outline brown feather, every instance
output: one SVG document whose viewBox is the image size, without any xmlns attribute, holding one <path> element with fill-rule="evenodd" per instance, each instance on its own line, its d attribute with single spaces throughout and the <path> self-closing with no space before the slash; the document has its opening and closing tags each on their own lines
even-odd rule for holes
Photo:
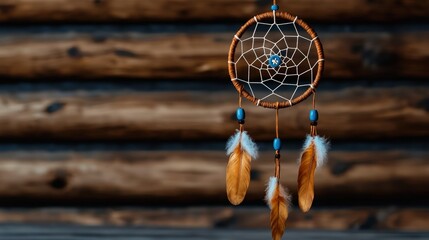
<svg viewBox="0 0 429 240">
<path fill-rule="evenodd" d="M 285 192 L 282 187 L 278 182 L 276 188 L 274 192 L 270 203 L 271 209 L 270 219 L 272 232 L 272 240 L 280 240 L 284 233 L 286 225 L 286 221 L 288 217 L 288 207 L 289 203 L 288 198 L 285 194 Z"/>
<path fill-rule="evenodd" d="M 243 150 L 240 143 L 239 143 L 230 156 L 226 171 L 226 183 L 227 195 L 230 202 L 234 205 L 239 205 L 243 200 L 245 196 L 250 183 L 251 157 L 247 152 Z"/>
<path fill-rule="evenodd" d="M 317 164 L 316 154 L 314 142 L 313 141 L 307 149 L 306 148 L 302 155 L 298 178 L 298 193 L 299 203 L 300 209 L 304 212 L 308 212 L 311 208 L 314 197 L 314 179 L 315 171 Z"/>
</svg>

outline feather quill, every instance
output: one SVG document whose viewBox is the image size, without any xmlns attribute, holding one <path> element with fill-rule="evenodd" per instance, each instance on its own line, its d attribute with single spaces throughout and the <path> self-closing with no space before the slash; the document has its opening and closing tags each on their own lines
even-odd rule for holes
<svg viewBox="0 0 429 240">
<path fill-rule="evenodd" d="M 268 184 L 266 192 L 266 197 L 265 199 L 267 203 L 271 210 L 270 217 L 270 223 L 272 231 L 272 240 L 280 240 L 284 233 L 286 225 L 286 221 L 288 217 L 288 209 L 290 200 L 290 196 L 288 194 L 279 182 L 278 178 L 274 177 L 271 177 Z"/>
<path fill-rule="evenodd" d="M 239 205 L 243 200 L 245 196 L 250 183 L 251 160 L 257 158 L 257 148 L 255 143 L 251 139 L 245 131 L 241 132 L 237 131 L 229 140 L 226 148 L 229 159 L 226 171 L 226 187 L 228 199 L 233 205 Z"/>
<path fill-rule="evenodd" d="M 300 165 L 298 177 L 298 191 L 299 205 L 300 209 L 304 212 L 308 212 L 312 205 L 314 198 L 314 181 L 316 168 L 320 167 L 325 163 L 327 156 L 327 151 L 329 147 L 329 144 L 325 138 L 317 136 L 313 137 L 308 135 L 304 145 L 303 152 L 300 159 Z"/>
</svg>

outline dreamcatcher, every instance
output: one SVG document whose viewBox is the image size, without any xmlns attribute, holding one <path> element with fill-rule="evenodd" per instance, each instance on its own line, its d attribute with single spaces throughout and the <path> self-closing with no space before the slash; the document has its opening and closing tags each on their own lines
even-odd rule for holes
<svg viewBox="0 0 429 240">
<path fill-rule="evenodd" d="M 313 108 L 309 111 L 310 132 L 307 136 L 299 162 L 298 189 L 299 207 L 304 212 L 308 212 L 311 207 L 314 197 L 314 176 L 316 168 L 322 166 L 327 154 L 328 143 L 326 139 L 317 135 L 318 112 L 316 108 L 316 89 L 321 78 L 324 66 L 324 56 L 321 43 L 317 35 L 312 28 L 300 19 L 285 12 L 278 12 L 279 7 L 274 0 L 271 7 L 272 11 L 255 16 L 242 26 L 233 38 L 228 57 L 229 74 L 232 82 L 239 94 L 239 107 L 235 113 L 240 127 L 229 140 L 226 148 L 229 159 L 226 172 L 226 187 L 228 199 L 232 204 L 237 205 L 243 201 L 250 183 L 250 177 L 251 161 L 257 158 L 257 147 L 244 129 L 245 119 L 245 112 L 242 106 L 242 96 L 260 107 L 275 109 L 276 124 L 273 145 L 275 152 L 275 175 L 269 179 L 266 194 L 266 200 L 271 210 L 270 219 L 273 239 L 280 240 L 285 228 L 290 197 L 286 189 L 280 185 L 280 152 L 282 145 L 279 133 L 279 110 L 296 105 L 312 95 L 313 99 Z"/>
</svg>

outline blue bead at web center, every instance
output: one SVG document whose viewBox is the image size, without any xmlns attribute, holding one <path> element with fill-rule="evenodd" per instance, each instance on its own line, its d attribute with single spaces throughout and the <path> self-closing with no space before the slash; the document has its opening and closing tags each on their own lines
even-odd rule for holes
<svg viewBox="0 0 429 240">
<path fill-rule="evenodd" d="M 279 67 L 280 66 L 282 62 L 280 57 L 277 55 L 272 55 L 269 59 L 269 63 L 270 67 L 275 68 Z"/>
</svg>

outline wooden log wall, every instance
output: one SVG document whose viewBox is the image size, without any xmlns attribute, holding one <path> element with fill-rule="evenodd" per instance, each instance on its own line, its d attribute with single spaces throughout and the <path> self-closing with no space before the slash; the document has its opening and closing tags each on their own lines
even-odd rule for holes
<svg viewBox="0 0 429 240">
<path fill-rule="evenodd" d="M 188 150 L 168 151 L 138 151 L 134 150 L 120 151 L 106 150 L 78 151 L 67 152 L 63 150 L 54 152 L 29 150 L 31 152 L 5 152 L 0 159 L 0 173 L 2 200 L 15 200 L 23 196 L 27 203 L 36 199 L 41 202 L 46 201 L 50 204 L 61 203 L 85 202 L 102 205 L 108 205 L 109 201 L 127 204 L 169 204 L 176 205 L 227 204 L 224 194 L 225 181 L 223 172 L 225 163 L 223 151 L 195 151 Z M 422 204 L 426 203 L 425 199 L 418 200 L 429 194 L 429 189 L 425 187 L 428 183 L 429 166 L 424 159 L 429 151 L 395 150 L 388 151 L 378 150 L 344 150 L 331 152 L 329 165 L 317 173 L 318 181 L 316 185 L 317 200 L 315 206 L 339 206 L 361 203 L 369 204 L 387 199 L 393 203 L 404 203 L 412 201 Z M 266 181 L 273 173 L 272 152 L 263 151 L 260 159 L 253 164 L 252 181 L 245 203 L 262 203 Z M 284 183 L 292 192 L 296 192 L 297 167 L 295 162 L 300 152 L 290 150 L 285 154 L 289 157 L 283 164 Z M 407 195 L 402 195 L 403 189 L 407 189 Z"/>
<path fill-rule="evenodd" d="M 160 0 L 155 2 L 135 0 L 78 0 L 74 1 L 62 0 L 51 1 L 47 0 L 2 0 L 0 4 L 1 14 L 0 21 L 9 23 L 34 21 L 35 22 L 134 22 L 142 23 L 155 22 L 201 21 L 208 22 L 225 22 L 231 20 L 240 21 L 249 18 L 262 11 L 268 11 L 271 1 L 251 0 L 208 0 L 204 2 L 183 0 Z M 341 22 L 391 22 L 414 21 L 424 21 L 428 20 L 427 10 L 429 6 L 428 0 L 400 0 L 396 1 L 384 0 L 375 1 L 355 0 L 342 1 L 338 0 L 328 0 L 321 2 L 317 0 L 308 0 L 304 2 L 298 1 L 280 2 L 282 9 L 286 9 L 304 18 L 315 21 L 336 23 Z"/>
<path fill-rule="evenodd" d="M 225 196 L 224 172 L 227 159 L 223 150 L 225 141 L 238 125 L 232 118 L 238 97 L 228 78 L 226 59 L 231 38 L 240 25 L 250 17 L 269 9 L 270 1 L 254 0 L 164 0 L 152 1 L 130 0 L 0 0 L 0 223 L 69 223 L 83 225 L 128 225 L 152 227 L 267 228 L 268 216 L 262 200 L 266 181 L 273 171 L 271 143 L 274 133 L 274 113 L 244 102 L 248 118 L 245 127 L 261 146 L 261 158 L 254 163 L 249 193 L 241 208 L 230 207 Z M 343 230 L 360 229 L 428 231 L 429 141 L 429 86 L 425 80 L 429 77 L 429 0 L 372 1 L 360 0 L 290 0 L 279 2 L 281 8 L 299 16 L 314 26 L 323 42 L 326 54 L 326 70 L 318 94 L 318 107 L 321 117 L 318 131 L 333 140 L 329 164 L 318 172 L 314 212 L 306 216 L 293 209 L 289 228 Z M 280 112 L 280 131 L 286 146 L 282 164 L 284 183 L 296 196 L 297 159 L 301 143 L 309 129 L 307 118 L 310 102 L 306 102 Z"/>
<path fill-rule="evenodd" d="M 162 227 L 177 228 L 202 228 L 243 229 L 247 231 L 257 229 L 266 230 L 269 220 L 269 214 L 266 208 L 257 207 L 245 208 L 221 207 L 194 207 L 192 208 L 158 208 L 150 209 L 140 208 L 78 209 L 74 208 L 65 210 L 48 208 L 37 208 L 29 210 L 15 209 L 0 212 L 0 223 L 51 224 L 77 224 L 87 226 L 130 226 L 158 228 Z M 316 209 L 304 217 L 298 210 L 291 210 L 289 228 L 304 230 L 324 229 L 333 231 L 360 230 L 374 229 L 388 231 L 427 231 L 427 220 L 428 210 L 421 208 L 404 209 L 392 208 L 374 208 L 364 207 L 362 208 L 336 209 Z"/>
</svg>

